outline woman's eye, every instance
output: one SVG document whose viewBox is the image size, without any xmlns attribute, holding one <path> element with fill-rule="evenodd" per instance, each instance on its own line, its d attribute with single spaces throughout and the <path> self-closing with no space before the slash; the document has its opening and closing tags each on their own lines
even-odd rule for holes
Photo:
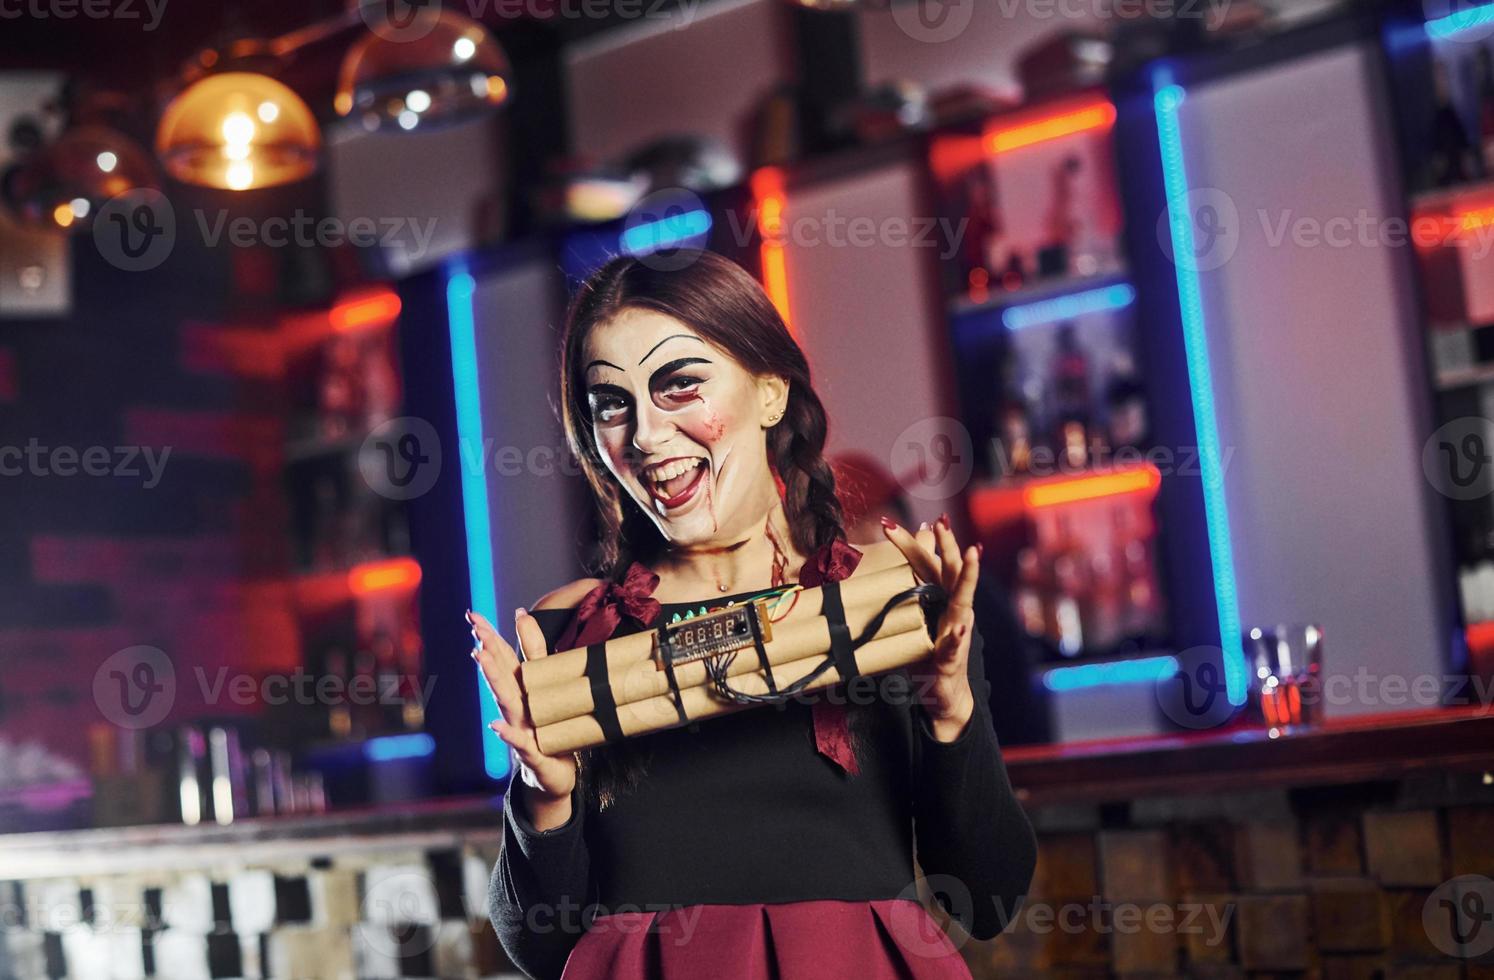
<svg viewBox="0 0 1494 980">
<path fill-rule="evenodd" d="M 702 379 L 694 376 L 684 375 L 676 375 L 665 382 L 661 389 L 662 394 L 675 395 L 690 391 L 702 383 Z"/>
<path fill-rule="evenodd" d="M 627 407 L 626 400 L 613 396 L 593 396 L 591 403 L 592 416 L 595 421 L 605 423 L 614 421 L 626 413 Z"/>
</svg>

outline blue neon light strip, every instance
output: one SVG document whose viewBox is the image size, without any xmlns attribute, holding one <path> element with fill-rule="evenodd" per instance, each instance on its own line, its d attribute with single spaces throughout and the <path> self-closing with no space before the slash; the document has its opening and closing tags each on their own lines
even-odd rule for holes
<svg viewBox="0 0 1494 980">
<path fill-rule="evenodd" d="M 650 254 L 666 248 L 675 247 L 707 234 L 712 226 L 712 219 L 707 211 L 696 209 L 627 228 L 622 234 L 620 244 L 623 253 L 634 256 Z"/>
<path fill-rule="evenodd" d="M 400 735 L 376 737 L 366 742 L 363 747 L 365 758 L 373 762 L 377 762 L 428 757 L 435 753 L 435 741 L 429 734 L 417 733 Z"/>
<path fill-rule="evenodd" d="M 1005 326 L 1012 330 L 1067 320 L 1083 315 L 1121 309 L 1131 304 L 1135 298 L 1135 291 L 1129 284 L 1122 283 L 1007 308 L 1002 315 Z"/>
<path fill-rule="evenodd" d="M 457 265 L 447 280 L 446 290 L 459 447 L 455 460 L 460 471 L 472 609 L 496 623 L 500 621 L 497 616 L 497 592 L 492 550 L 491 526 L 485 468 L 464 466 L 460 447 L 483 447 L 483 436 L 473 301 L 475 281 L 464 265 Z M 484 679 L 479 675 L 477 686 L 481 713 L 485 769 L 490 778 L 501 779 L 510 773 L 509 749 L 487 726 L 500 715 Z"/>
<path fill-rule="evenodd" d="M 1227 697 L 1233 705 L 1243 705 L 1246 695 L 1246 672 L 1240 625 L 1232 543 L 1226 501 L 1203 303 L 1198 276 L 1179 257 L 1196 255 L 1178 110 L 1185 98 L 1184 90 L 1159 71 L 1159 86 L 1154 98 L 1188 372 L 1201 467 L 1201 478 L 1218 616 Z"/>
<path fill-rule="evenodd" d="M 1177 673 L 1178 663 L 1175 657 L 1169 655 L 1101 663 L 1081 664 L 1054 668 L 1043 675 L 1043 684 L 1051 692 L 1064 692 L 1106 686 L 1152 684 L 1171 677 Z"/>
<path fill-rule="evenodd" d="M 1427 35 L 1434 40 L 1444 40 L 1452 38 L 1458 34 L 1476 27 L 1494 25 L 1494 3 L 1467 9 L 1429 21 L 1425 24 Z"/>
</svg>

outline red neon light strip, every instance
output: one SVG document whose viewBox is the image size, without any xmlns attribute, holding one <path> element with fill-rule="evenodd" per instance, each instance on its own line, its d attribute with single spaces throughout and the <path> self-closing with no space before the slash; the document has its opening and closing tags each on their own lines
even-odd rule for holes
<svg viewBox="0 0 1494 980">
<path fill-rule="evenodd" d="M 1100 100 L 1083 106 L 1045 114 L 1027 121 L 998 123 L 985 133 L 984 145 L 988 153 L 997 154 L 1083 132 L 1110 128 L 1116 119 L 1116 109 L 1110 101 Z"/>
</svg>

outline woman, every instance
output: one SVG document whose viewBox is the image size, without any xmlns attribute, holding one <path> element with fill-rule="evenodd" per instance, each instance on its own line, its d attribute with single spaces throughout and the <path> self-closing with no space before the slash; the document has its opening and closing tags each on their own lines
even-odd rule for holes
<svg viewBox="0 0 1494 980">
<path fill-rule="evenodd" d="M 492 727 L 513 749 L 518 769 L 505 800 L 505 843 L 492 880 L 490 913 L 514 964 L 535 978 L 969 977 L 959 953 L 916 901 L 914 850 L 926 876 L 971 934 L 987 939 L 1000 931 L 1032 877 L 1036 840 L 1008 782 L 993 729 L 970 600 L 978 577 L 978 548 L 959 549 L 945 519 L 914 533 L 888 520 L 883 541 L 858 550 L 846 543 L 831 471 L 821 455 L 828 424 L 802 353 L 764 292 L 742 269 L 712 253 L 702 253 L 686 268 L 662 272 L 635 258 L 615 258 L 582 285 L 567 315 L 560 364 L 562 420 L 599 507 L 601 577 L 564 585 L 516 615 L 516 633 L 524 658 L 587 645 L 796 583 L 809 587 L 909 561 L 920 579 L 944 585 L 952 598 L 937 624 L 932 660 L 835 696 L 820 692 L 778 708 L 761 707 L 561 758 L 540 754 L 521 688 L 520 656 L 485 618 L 469 613 L 479 662 L 503 715 Z"/>
</svg>

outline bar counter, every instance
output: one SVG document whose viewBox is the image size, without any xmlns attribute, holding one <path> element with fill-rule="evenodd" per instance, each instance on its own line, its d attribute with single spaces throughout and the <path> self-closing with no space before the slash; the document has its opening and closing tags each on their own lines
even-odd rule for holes
<svg viewBox="0 0 1494 980">
<path fill-rule="evenodd" d="M 1040 837 L 1040 859 L 1027 901 L 1002 938 L 973 942 L 951 927 L 974 976 L 1242 976 L 1285 973 L 1328 977 L 1486 977 L 1491 954 L 1463 951 L 1430 912 L 1457 881 L 1494 872 L 1494 711 L 1474 706 L 1330 721 L 1313 730 L 1273 738 L 1264 730 L 1245 729 L 1007 749 L 1008 770 Z M 134 929 L 154 951 L 157 975 L 185 977 L 311 975 L 327 977 L 512 976 L 486 920 L 485 882 L 500 843 L 500 797 L 488 796 L 198 827 L 158 826 L 0 836 L 0 907 L 18 903 L 27 914 L 8 916 L 0 933 L 0 964 L 30 964 L 39 977 L 62 961 L 81 962 L 119 948 L 119 931 Z M 1127 932 L 1118 916 L 1134 907 L 1172 925 Z M 113 922 L 109 929 L 86 921 L 90 906 Z M 1215 922 L 1210 932 L 1192 933 L 1183 923 Z M 224 955 L 239 972 L 222 973 Z"/>
</svg>

